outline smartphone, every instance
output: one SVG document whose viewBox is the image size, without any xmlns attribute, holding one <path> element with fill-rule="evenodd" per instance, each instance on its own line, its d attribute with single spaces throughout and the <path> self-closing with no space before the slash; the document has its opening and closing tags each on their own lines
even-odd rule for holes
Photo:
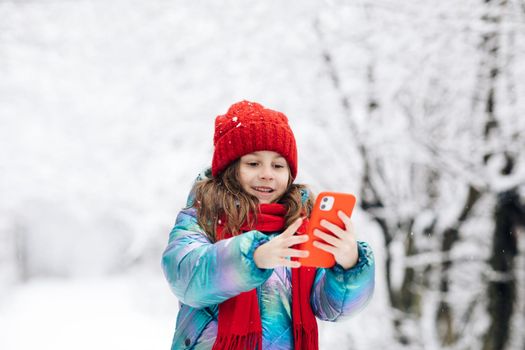
<svg viewBox="0 0 525 350">
<path fill-rule="evenodd" d="M 325 243 L 323 240 L 313 234 L 314 230 L 318 229 L 329 234 L 332 234 L 328 230 L 320 225 L 321 220 L 325 219 L 344 229 L 345 227 L 343 221 L 339 218 L 337 214 L 339 210 L 343 211 L 347 216 L 351 216 L 356 200 L 354 195 L 345 193 L 329 192 L 321 192 L 317 197 L 305 232 L 311 237 L 308 241 L 299 245 L 297 249 L 308 250 L 311 254 L 306 258 L 298 258 L 297 260 L 304 266 L 328 268 L 335 265 L 335 261 L 334 256 L 330 253 L 313 246 L 313 241 L 319 241 Z"/>
</svg>

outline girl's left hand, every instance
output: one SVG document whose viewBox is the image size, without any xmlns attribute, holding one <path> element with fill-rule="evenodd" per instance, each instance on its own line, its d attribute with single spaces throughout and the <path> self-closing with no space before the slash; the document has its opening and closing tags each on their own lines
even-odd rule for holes
<svg viewBox="0 0 525 350">
<path fill-rule="evenodd" d="M 313 245 L 318 248 L 334 255 L 335 261 L 345 269 L 348 269 L 354 266 L 358 260 L 358 252 L 357 243 L 352 223 L 349 217 L 342 211 L 338 211 L 337 215 L 343 222 L 345 226 L 345 230 L 336 225 L 326 220 L 321 220 L 320 225 L 327 229 L 332 235 L 326 233 L 318 229 L 313 230 L 314 235 L 322 239 L 325 243 L 317 241 L 313 242 Z"/>
</svg>

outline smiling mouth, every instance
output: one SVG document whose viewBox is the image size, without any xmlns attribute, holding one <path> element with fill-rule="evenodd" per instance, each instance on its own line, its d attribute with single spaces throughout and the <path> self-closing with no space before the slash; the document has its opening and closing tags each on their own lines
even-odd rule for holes
<svg viewBox="0 0 525 350">
<path fill-rule="evenodd" d="M 270 193 L 274 192 L 274 189 L 267 187 L 251 187 L 256 191 L 262 193 Z"/>
</svg>

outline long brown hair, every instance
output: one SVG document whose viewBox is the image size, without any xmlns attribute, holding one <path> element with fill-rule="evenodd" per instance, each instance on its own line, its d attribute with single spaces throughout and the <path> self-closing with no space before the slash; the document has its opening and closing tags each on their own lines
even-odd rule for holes
<svg viewBox="0 0 525 350">
<path fill-rule="evenodd" d="M 217 225 L 223 224 L 225 230 L 233 236 L 240 234 L 240 228 L 247 220 L 250 227 L 254 226 L 258 210 L 258 199 L 244 191 L 239 180 L 240 158 L 231 164 L 218 176 L 202 180 L 195 184 L 195 206 L 197 210 L 197 219 L 199 224 L 213 243 L 217 240 Z M 303 204 L 301 190 L 311 194 L 306 185 L 293 184 L 293 179 L 290 175 L 287 189 L 278 202 L 287 206 L 287 212 L 285 216 L 285 228 L 302 216 L 309 216 L 313 205 L 313 199 L 310 194 Z"/>
</svg>

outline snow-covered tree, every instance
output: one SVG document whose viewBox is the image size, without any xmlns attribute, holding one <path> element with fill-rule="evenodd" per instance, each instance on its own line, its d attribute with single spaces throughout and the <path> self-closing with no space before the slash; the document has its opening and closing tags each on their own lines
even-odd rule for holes
<svg viewBox="0 0 525 350">
<path fill-rule="evenodd" d="M 333 9 L 322 12 L 314 25 L 321 43 L 320 55 L 326 64 L 326 74 L 338 96 L 341 120 L 338 126 L 346 131 L 352 151 L 359 159 L 361 207 L 374 219 L 383 234 L 386 249 L 385 266 L 392 321 L 400 344 L 421 348 L 425 344 L 441 348 L 504 349 L 509 340 L 519 343 L 519 334 L 510 325 L 523 323 L 523 314 L 516 308 L 518 295 L 513 261 L 518 252 L 517 239 L 524 215 L 525 158 L 522 150 L 525 144 L 525 124 L 520 116 L 525 112 L 525 106 L 516 95 L 525 88 L 523 72 L 515 62 L 524 62 L 522 38 L 517 37 L 521 15 L 516 3 L 492 2 L 462 4 L 421 2 L 392 7 L 390 3 L 365 1 L 358 5 L 339 2 Z"/>
</svg>

